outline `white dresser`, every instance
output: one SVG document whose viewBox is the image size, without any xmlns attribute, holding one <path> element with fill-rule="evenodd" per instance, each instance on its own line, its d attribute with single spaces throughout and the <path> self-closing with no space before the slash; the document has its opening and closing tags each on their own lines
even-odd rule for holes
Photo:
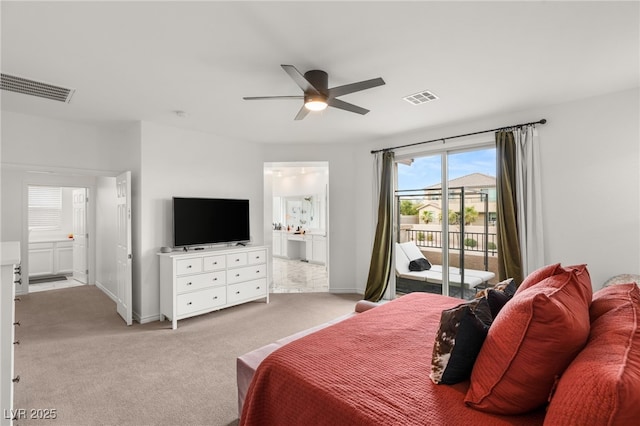
<svg viewBox="0 0 640 426">
<path fill-rule="evenodd" d="M 0 308 L 0 409 L 2 413 L 0 420 L 0 425 L 11 425 L 15 413 L 13 405 L 13 385 L 19 381 L 19 376 L 14 376 L 14 366 L 15 324 L 15 287 L 20 281 L 20 242 L 2 242 L 0 250 L 1 254 Z"/>
<path fill-rule="evenodd" d="M 177 329 L 177 320 L 264 298 L 267 304 L 269 300 L 268 286 L 269 276 L 267 261 L 267 246 L 248 246 L 247 247 L 219 248 L 185 252 L 158 253 L 160 260 L 160 308 L 161 320 L 167 318 L 172 320 L 172 328 Z"/>
</svg>

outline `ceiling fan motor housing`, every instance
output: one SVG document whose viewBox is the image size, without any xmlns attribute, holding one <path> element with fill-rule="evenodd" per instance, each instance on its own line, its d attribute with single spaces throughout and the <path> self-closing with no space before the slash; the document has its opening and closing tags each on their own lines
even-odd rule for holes
<svg viewBox="0 0 640 426">
<path fill-rule="evenodd" d="M 305 73 L 304 76 L 307 81 L 312 84 L 317 91 L 326 96 L 328 96 L 328 74 L 321 70 L 310 70 Z"/>
</svg>

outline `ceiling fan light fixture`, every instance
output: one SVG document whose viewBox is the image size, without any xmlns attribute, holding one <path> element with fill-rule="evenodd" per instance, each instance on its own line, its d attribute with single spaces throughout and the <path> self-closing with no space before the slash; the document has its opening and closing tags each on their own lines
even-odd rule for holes
<svg viewBox="0 0 640 426">
<path fill-rule="evenodd" d="M 305 98 L 305 108 L 311 111 L 321 111 L 327 108 L 328 105 L 326 97 L 319 95 L 306 95 Z"/>
</svg>

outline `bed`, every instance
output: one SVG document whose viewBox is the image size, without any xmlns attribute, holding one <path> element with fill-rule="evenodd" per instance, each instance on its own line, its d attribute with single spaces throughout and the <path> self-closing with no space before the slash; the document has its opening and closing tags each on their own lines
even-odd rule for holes
<svg viewBox="0 0 640 426">
<path fill-rule="evenodd" d="M 256 368 L 243 371 L 251 377 L 248 389 L 242 390 L 240 425 L 436 425 L 498 425 L 593 426 L 637 424 L 640 413 L 640 287 L 634 282 L 607 285 L 594 293 L 586 265 L 561 266 L 558 262 L 533 271 L 515 290 L 512 279 L 487 289 L 470 301 L 429 293 L 411 293 L 380 305 L 368 306 L 334 322 L 294 336 L 281 346 L 260 348 L 237 359 L 253 360 Z M 450 381 L 449 372 L 463 374 Z M 483 330 L 487 331 L 486 339 L 476 339 Z M 492 318 L 487 329 L 486 314 Z M 468 351 L 475 348 L 477 356 Z"/>
<path fill-rule="evenodd" d="M 435 385 L 429 378 L 432 349 L 442 310 L 458 305 L 461 299 L 426 293 L 412 293 L 323 328 L 276 349 L 262 361 L 256 371 L 244 401 L 240 425 L 417 425 L 538 425 L 543 423 L 544 411 L 516 416 L 501 416 L 475 410 L 465 405 L 464 397 L 469 385 L 468 381 L 449 386 Z"/>
</svg>

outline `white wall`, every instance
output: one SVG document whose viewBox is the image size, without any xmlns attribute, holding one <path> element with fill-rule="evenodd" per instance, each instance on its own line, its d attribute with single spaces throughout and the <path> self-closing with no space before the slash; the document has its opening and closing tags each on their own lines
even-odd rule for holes
<svg viewBox="0 0 640 426">
<path fill-rule="evenodd" d="M 13 240 L 22 241 L 22 260 L 25 270 L 28 270 L 26 211 L 26 188 L 27 184 L 85 187 L 90 188 L 89 218 L 89 232 L 97 237 L 90 239 L 89 252 L 90 284 L 96 279 L 96 241 L 114 230 L 95 228 L 96 200 L 92 195 L 96 187 L 96 176 L 113 176 L 124 170 L 133 170 L 136 178 L 140 157 L 136 150 L 139 145 L 139 139 L 128 137 L 135 125 L 97 126 L 56 120 L 10 112 L 2 111 L 0 158 L 2 162 L 1 183 L 1 240 L 6 241 Z"/>
<path fill-rule="evenodd" d="M 134 309 L 142 322 L 159 318 L 159 261 L 156 254 L 162 246 L 171 246 L 173 238 L 171 226 L 172 220 L 171 204 L 173 196 L 224 198 L 245 198 L 250 200 L 250 225 L 253 244 L 263 244 L 263 175 L 262 148 L 253 144 L 225 139 L 213 135 L 143 122 L 142 128 L 141 173 L 141 204 L 139 212 L 140 251 L 137 259 L 141 297 L 137 306 L 134 301 Z"/>
<path fill-rule="evenodd" d="M 640 272 L 640 91 L 635 89 L 553 106 L 488 118 L 462 124 L 402 135 L 370 145 L 369 150 L 434 139 L 546 118 L 549 123 L 539 126 L 542 175 L 543 215 L 545 238 L 545 263 L 560 262 L 564 265 L 586 263 L 590 272 L 594 289 L 600 288 L 604 281 L 615 274 Z M 357 226 L 356 236 L 362 243 L 363 250 L 357 254 L 357 284 L 362 290 L 366 283 L 370 253 L 373 218 L 371 214 L 372 156 L 363 149 L 358 157 L 357 166 L 361 173 L 355 193 L 357 204 L 363 207 L 363 215 Z"/>
<path fill-rule="evenodd" d="M 357 204 L 358 182 L 361 178 L 355 166 L 357 158 L 367 152 L 365 147 L 349 144 L 324 144 L 320 145 L 298 144 L 269 144 L 263 155 L 264 162 L 305 162 L 324 161 L 328 162 L 329 170 L 328 232 L 329 236 L 329 273 L 330 291 L 338 293 L 356 292 L 359 286 L 356 280 L 356 272 L 358 268 L 355 262 L 357 254 L 362 248 L 362 241 L 358 239 L 355 230 L 357 225 L 361 219 L 361 206 Z"/>
<path fill-rule="evenodd" d="M 287 176 L 272 176 L 273 186 L 273 196 L 285 197 L 296 196 L 305 196 L 319 194 L 324 195 L 328 181 L 327 175 L 325 172 L 315 171 L 303 175 Z"/>
<path fill-rule="evenodd" d="M 63 121 L 5 111 L 2 111 L 2 164 L 43 165 L 52 168 L 71 168 L 77 171 L 83 170 L 92 175 L 98 175 L 102 171 L 109 172 L 121 170 L 128 164 L 128 145 L 120 143 L 122 130 L 120 127 L 108 126 L 97 126 Z"/>
</svg>

